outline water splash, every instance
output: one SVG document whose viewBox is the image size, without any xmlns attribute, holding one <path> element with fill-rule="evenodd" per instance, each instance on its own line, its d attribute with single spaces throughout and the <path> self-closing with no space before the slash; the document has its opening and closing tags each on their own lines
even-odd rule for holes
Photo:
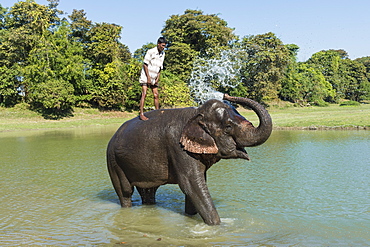
<svg viewBox="0 0 370 247">
<path fill-rule="evenodd" d="M 203 103 L 210 99 L 215 99 L 222 100 L 223 96 L 223 93 L 216 90 L 215 88 L 235 88 L 240 82 L 240 70 L 243 60 L 241 59 L 242 51 L 236 48 L 234 49 L 226 50 L 222 51 L 216 58 L 209 59 L 205 58 L 198 58 L 194 63 L 193 68 L 189 82 L 191 93 L 197 103 Z"/>
</svg>

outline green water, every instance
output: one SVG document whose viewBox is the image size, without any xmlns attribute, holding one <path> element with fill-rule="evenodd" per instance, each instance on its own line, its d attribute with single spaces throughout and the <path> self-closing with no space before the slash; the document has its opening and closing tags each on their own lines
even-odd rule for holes
<svg viewBox="0 0 370 247">
<path fill-rule="evenodd" d="M 370 131 L 274 131 L 271 138 L 261 146 L 247 149 L 253 161 L 235 160 L 223 160 L 212 167 L 208 174 L 208 185 L 222 221 L 222 225 L 210 227 L 204 224 L 199 216 L 188 217 L 183 214 L 184 202 L 183 195 L 175 184 L 159 187 L 156 206 L 141 206 L 138 194 L 134 194 L 133 208 L 121 209 L 110 182 L 105 163 L 105 150 L 108 141 L 118 126 L 52 131 L 35 131 L 0 133 L 0 246 L 118 246 L 124 244 L 128 246 L 370 246 Z"/>
</svg>

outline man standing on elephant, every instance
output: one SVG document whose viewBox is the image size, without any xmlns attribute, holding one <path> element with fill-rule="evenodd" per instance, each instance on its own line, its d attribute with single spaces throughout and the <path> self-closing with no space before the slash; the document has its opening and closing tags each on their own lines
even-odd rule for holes
<svg viewBox="0 0 370 247">
<path fill-rule="evenodd" d="M 144 58 L 143 66 L 141 71 L 140 80 L 139 80 L 142 87 L 142 93 L 140 103 L 140 111 L 139 116 L 141 120 L 149 120 L 144 114 L 144 108 L 145 100 L 147 93 L 147 89 L 149 88 L 153 91 L 155 109 L 159 109 L 158 81 L 160 77 L 160 73 L 163 68 L 163 63 L 165 54 L 164 51 L 167 42 L 164 37 L 160 37 L 157 42 L 157 46 L 153 48 L 148 50 Z"/>
</svg>

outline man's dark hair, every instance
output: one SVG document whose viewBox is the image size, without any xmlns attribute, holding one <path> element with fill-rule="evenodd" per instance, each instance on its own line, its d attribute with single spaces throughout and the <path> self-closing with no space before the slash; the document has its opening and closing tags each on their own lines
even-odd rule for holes
<svg viewBox="0 0 370 247">
<path fill-rule="evenodd" d="M 166 43 L 167 45 L 167 41 L 164 37 L 160 37 L 157 42 L 158 43 Z"/>
</svg>

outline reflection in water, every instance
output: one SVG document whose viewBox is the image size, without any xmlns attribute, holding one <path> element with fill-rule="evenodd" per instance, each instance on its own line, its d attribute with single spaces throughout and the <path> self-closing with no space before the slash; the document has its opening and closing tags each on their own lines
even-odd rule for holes
<svg viewBox="0 0 370 247">
<path fill-rule="evenodd" d="M 211 193 L 222 220 L 222 225 L 212 227 L 205 225 L 199 216 L 189 217 L 184 215 L 184 196 L 176 184 L 159 187 L 156 206 L 142 206 L 138 194 L 134 194 L 133 208 L 121 209 L 107 173 L 105 162 L 105 150 L 108 141 L 118 126 L 58 131 L 36 131 L 12 133 L 0 133 L 1 172 L 0 177 L 0 242 L 2 246 L 25 245 L 113 245 L 125 242 L 129 245 L 146 245 L 203 246 L 221 245 L 276 246 L 289 245 L 306 246 L 341 245 L 362 246 L 370 244 L 370 187 L 369 144 L 370 131 L 274 131 L 271 138 L 261 146 L 247 149 L 252 161 L 236 160 L 224 160 L 214 165 L 208 173 L 208 182 Z"/>
</svg>

